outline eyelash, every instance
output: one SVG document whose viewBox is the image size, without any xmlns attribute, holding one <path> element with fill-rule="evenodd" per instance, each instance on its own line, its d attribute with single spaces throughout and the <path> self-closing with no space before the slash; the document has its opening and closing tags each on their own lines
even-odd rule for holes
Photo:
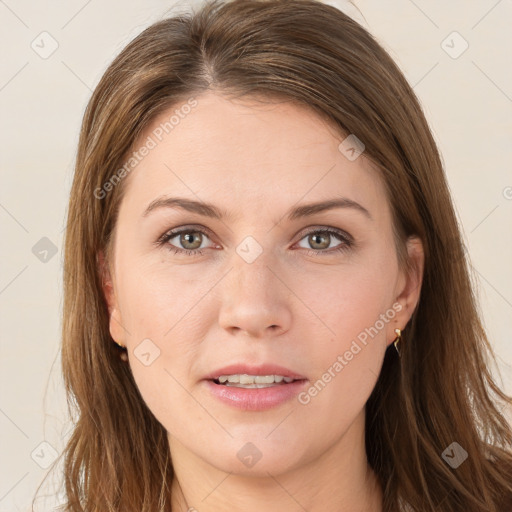
<svg viewBox="0 0 512 512">
<path fill-rule="evenodd" d="M 327 227 L 320 229 L 314 229 L 305 233 L 299 241 L 312 234 L 323 234 L 328 233 L 334 236 L 343 243 L 333 249 L 325 250 L 305 249 L 308 255 L 331 255 L 334 253 L 341 253 L 349 250 L 354 244 L 352 237 L 343 231 L 333 228 Z M 205 249 L 195 249 L 193 250 L 181 249 L 168 243 L 172 238 L 183 233 L 200 233 L 208 237 L 208 232 L 194 227 L 185 227 L 166 232 L 155 242 L 158 247 L 168 246 L 166 248 L 176 254 L 185 254 L 188 256 L 202 255 Z"/>
</svg>

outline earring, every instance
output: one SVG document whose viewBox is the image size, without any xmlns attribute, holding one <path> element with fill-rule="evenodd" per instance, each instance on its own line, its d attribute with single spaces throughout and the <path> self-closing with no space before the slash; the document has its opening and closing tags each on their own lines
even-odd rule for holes
<svg viewBox="0 0 512 512">
<path fill-rule="evenodd" d="M 123 349 L 123 352 L 121 352 L 120 357 L 121 360 L 125 362 L 127 362 L 128 361 L 127 350 L 126 346 L 123 345 L 115 340 L 114 341 L 117 345 Z"/>
<path fill-rule="evenodd" d="M 400 358 L 401 356 L 401 354 L 399 346 L 400 346 L 401 338 L 401 330 L 397 328 L 396 327 L 395 332 L 397 336 L 393 342 L 396 350 L 399 356 Z"/>
</svg>

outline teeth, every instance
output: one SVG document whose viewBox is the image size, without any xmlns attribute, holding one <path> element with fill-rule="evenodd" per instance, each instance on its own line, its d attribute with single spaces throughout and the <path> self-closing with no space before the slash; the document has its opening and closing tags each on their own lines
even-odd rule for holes
<svg viewBox="0 0 512 512">
<path fill-rule="evenodd" d="M 272 375 L 258 376 L 243 374 L 236 374 L 234 375 L 222 375 L 218 377 L 219 383 L 228 385 L 232 384 L 251 385 L 256 384 L 269 385 L 277 383 L 278 384 L 283 383 L 281 382 L 290 383 L 296 380 L 290 377 L 286 377 L 279 375 Z"/>
<path fill-rule="evenodd" d="M 243 388 L 248 389 L 261 388 L 274 387 L 277 385 L 273 383 L 271 384 L 259 384 L 253 383 L 255 384 L 250 384 L 230 383 L 228 382 L 224 385 L 231 387 Z"/>
</svg>

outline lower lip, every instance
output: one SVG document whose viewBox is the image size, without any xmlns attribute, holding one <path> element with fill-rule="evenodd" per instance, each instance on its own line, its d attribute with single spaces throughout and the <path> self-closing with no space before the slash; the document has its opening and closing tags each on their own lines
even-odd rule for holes
<svg viewBox="0 0 512 512">
<path fill-rule="evenodd" d="M 307 380 L 299 380 L 286 384 L 281 384 L 269 387 L 261 388 L 241 388 L 217 384 L 211 380 L 207 380 L 206 383 L 213 395 L 223 402 L 234 407 L 244 410 L 253 411 L 261 411 L 276 407 L 286 402 L 299 394 L 306 384 Z"/>
</svg>

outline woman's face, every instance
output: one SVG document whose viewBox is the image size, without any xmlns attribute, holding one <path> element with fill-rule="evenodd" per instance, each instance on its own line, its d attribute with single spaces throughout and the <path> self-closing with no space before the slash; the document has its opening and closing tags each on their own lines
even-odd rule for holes
<svg viewBox="0 0 512 512">
<path fill-rule="evenodd" d="M 339 135 L 313 112 L 289 103 L 259 104 L 228 100 L 211 92 L 189 102 L 190 108 L 177 105 L 156 119 L 134 148 L 140 161 L 127 177 L 115 233 L 112 272 L 104 287 L 110 310 L 111 337 L 127 346 L 134 378 L 147 405 L 168 432 L 172 453 L 184 453 L 228 473 L 275 474 L 306 465 L 351 436 L 361 440 L 365 404 L 376 382 L 387 346 L 396 338 L 394 328 L 404 328 L 416 305 L 421 281 L 422 258 L 421 245 L 413 240 L 408 246 L 410 256 L 419 263 L 419 272 L 406 276 L 398 267 L 392 230 L 391 213 L 379 175 L 354 144 Z M 286 383 L 264 378 L 241 381 L 267 385 L 256 389 L 214 383 L 215 376 L 236 374 L 293 376 L 297 381 Z M 337 204 L 330 208 L 310 206 L 331 201 Z"/>
</svg>

